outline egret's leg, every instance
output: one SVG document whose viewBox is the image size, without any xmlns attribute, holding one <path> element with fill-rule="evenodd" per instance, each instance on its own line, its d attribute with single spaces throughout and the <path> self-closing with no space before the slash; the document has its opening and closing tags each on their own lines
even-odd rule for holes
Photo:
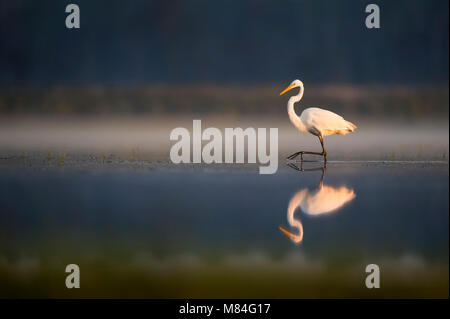
<svg viewBox="0 0 450 319">
<path fill-rule="evenodd" d="M 325 163 L 327 160 L 327 155 L 326 151 L 324 147 L 323 137 L 319 135 L 318 137 L 322 147 L 322 152 L 317 152 L 301 151 L 294 153 L 287 157 L 287 159 L 291 160 L 295 158 L 299 155 L 301 156 L 301 161 L 303 161 L 303 154 L 307 154 L 318 155 L 325 157 L 324 158 Z"/>
<path fill-rule="evenodd" d="M 322 147 L 322 155 L 324 156 L 324 160 L 326 163 L 327 159 L 327 153 L 325 149 L 324 144 L 323 137 L 320 135 L 318 136 Z"/>
<path fill-rule="evenodd" d="M 292 163 L 289 163 L 286 165 L 298 171 L 304 172 L 307 171 L 316 171 L 321 170 L 322 172 L 321 182 L 323 183 L 323 179 L 325 170 L 327 169 L 327 163 L 325 162 L 323 166 L 323 167 L 308 168 L 304 169 L 303 166 L 303 162 L 301 162 L 299 168 L 296 164 Z"/>
<path fill-rule="evenodd" d="M 320 189 L 323 187 L 323 183 L 326 169 L 327 169 L 327 164 L 325 161 L 323 167 L 309 168 L 304 169 L 303 166 L 303 162 L 301 162 L 299 168 L 296 164 L 290 163 L 289 163 L 286 165 L 296 170 L 301 172 L 314 171 L 318 171 L 318 170 L 322 171 L 320 182 L 318 186 L 318 189 Z"/>
<path fill-rule="evenodd" d="M 323 156 L 323 153 L 321 152 L 314 152 L 304 151 L 300 151 L 295 153 L 287 157 L 287 159 L 291 160 L 295 158 L 300 155 L 301 157 L 302 162 L 303 160 L 303 154 L 306 154 L 319 155 Z"/>
</svg>

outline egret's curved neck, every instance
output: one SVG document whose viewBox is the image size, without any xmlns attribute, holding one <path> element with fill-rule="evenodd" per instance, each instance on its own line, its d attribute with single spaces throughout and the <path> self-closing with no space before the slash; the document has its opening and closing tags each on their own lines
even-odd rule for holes
<svg viewBox="0 0 450 319">
<path fill-rule="evenodd" d="M 296 220 L 294 216 L 296 210 L 302 203 L 308 195 L 308 189 L 302 189 L 296 193 L 291 199 L 288 206 L 288 221 L 291 227 L 298 229 L 298 235 L 293 234 L 280 226 L 279 229 L 287 236 L 296 243 L 300 243 L 303 239 L 303 235 L 304 233 L 302 224 L 300 220 Z"/>
<path fill-rule="evenodd" d="M 302 122 L 300 118 L 296 113 L 294 108 L 294 104 L 298 102 L 302 99 L 304 92 L 304 88 L 303 83 L 300 83 L 300 89 L 298 94 L 294 96 L 291 97 L 288 102 L 288 113 L 290 120 L 294 126 L 298 129 L 303 132 L 306 132 L 306 128 Z"/>
</svg>

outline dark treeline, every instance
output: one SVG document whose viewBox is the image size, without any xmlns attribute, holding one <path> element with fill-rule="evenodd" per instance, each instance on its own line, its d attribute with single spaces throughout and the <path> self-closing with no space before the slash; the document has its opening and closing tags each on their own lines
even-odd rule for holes
<svg viewBox="0 0 450 319">
<path fill-rule="evenodd" d="M 449 0 L 398 0 L 394 1 L 330 0 L 303 0 L 277 1 L 243 0 L 218 1 L 202 0 L 157 1 L 81 0 L 68 1 L 54 0 L 0 0 L 0 85 L 7 86 L 90 85 L 124 85 L 177 83 L 222 84 L 287 83 L 298 77 L 309 83 L 396 84 L 448 84 L 448 30 Z M 381 29 L 371 31 L 365 27 L 365 5 L 374 2 L 381 7 Z M 79 5 L 81 10 L 81 30 L 69 30 L 65 28 L 65 6 L 71 2 Z"/>
<path fill-rule="evenodd" d="M 0 88 L 0 115 L 50 114 L 65 115 L 153 114 L 170 113 L 200 113 L 255 114 L 285 117 L 286 97 L 279 98 L 280 87 L 260 85 L 256 87 L 216 86 L 189 86 L 167 85 L 165 86 L 133 87 L 110 87 L 100 86 L 78 87 L 54 87 L 45 89 L 32 87 L 26 88 Z M 449 92 L 447 88 L 414 87 L 332 86 L 307 86 L 307 93 L 298 108 L 300 110 L 305 106 L 321 106 L 347 116 L 387 118 L 391 120 L 403 120 L 448 118 Z"/>
</svg>

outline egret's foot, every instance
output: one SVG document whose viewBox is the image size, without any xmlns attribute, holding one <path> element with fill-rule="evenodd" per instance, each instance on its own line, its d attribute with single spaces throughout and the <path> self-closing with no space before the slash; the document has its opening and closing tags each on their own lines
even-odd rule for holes
<svg viewBox="0 0 450 319">
<path fill-rule="evenodd" d="M 287 159 L 288 160 L 292 160 L 298 156 L 300 155 L 301 159 L 302 163 L 303 161 L 303 155 L 306 154 L 316 155 L 323 156 L 326 163 L 327 159 L 327 153 L 325 152 L 320 152 L 322 153 L 316 152 L 301 151 L 297 152 L 288 156 Z"/>
<path fill-rule="evenodd" d="M 302 153 L 304 152 L 297 152 L 293 154 L 292 154 L 287 157 L 288 160 L 291 160 L 295 158 L 299 155 L 301 155 L 301 159 L 303 160 Z"/>
<path fill-rule="evenodd" d="M 288 163 L 287 166 L 288 166 L 298 171 L 304 172 L 303 171 L 305 170 L 302 168 L 300 168 L 296 165 L 292 163 Z"/>
<path fill-rule="evenodd" d="M 327 165 L 325 161 L 322 167 L 304 168 L 303 167 L 303 163 L 306 161 L 304 161 L 300 163 L 300 167 L 295 164 L 291 162 L 287 163 L 286 165 L 291 168 L 301 172 L 314 171 L 322 171 L 323 175 L 327 167 Z"/>
</svg>

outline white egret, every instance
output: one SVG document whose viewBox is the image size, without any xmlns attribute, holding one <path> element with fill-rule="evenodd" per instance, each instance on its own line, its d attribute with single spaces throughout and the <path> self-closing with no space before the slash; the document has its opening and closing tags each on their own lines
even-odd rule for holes
<svg viewBox="0 0 450 319">
<path fill-rule="evenodd" d="M 294 104 L 302 99 L 304 92 L 304 87 L 303 82 L 297 79 L 292 82 L 285 90 L 280 93 L 281 95 L 294 88 L 299 87 L 300 89 L 298 94 L 290 98 L 288 102 L 288 112 L 291 123 L 301 132 L 305 133 L 309 133 L 318 137 L 322 147 L 322 152 L 299 151 L 287 157 L 287 159 L 293 159 L 299 155 L 301 156 L 301 160 L 303 160 L 303 154 L 323 155 L 325 163 L 327 160 L 327 153 L 324 146 L 323 137 L 334 134 L 345 135 L 356 130 L 356 125 L 346 120 L 342 117 L 330 111 L 314 107 L 308 108 L 303 111 L 299 117 L 294 110 Z"/>
<path fill-rule="evenodd" d="M 295 219 L 294 215 L 297 209 L 300 207 L 301 211 L 309 215 L 314 216 L 323 215 L 336 212 L 346 204 L 353 200 L 356 196 L 354 190 L 344 186 L 336 187 L 324 185 L 324 177 L 326 167 L 315 169 L 307 169 L 299 168 L 293 164 L 288 164 L 290 167 L 300 171 L 307 171 L 322 170 L 322 175 L 319 185 L 316 190 L 310 190 L 307 188 L 300 189 L 290 200 L 287 212 L 288 222 L 291 227 L 298 229 L 298 235 L 294 234 L 281 226 L 279 226 L 280 231 L 281 231 L 294 242 L 298 243 L 302 242 L 304 233 L 303 226 L 300 220 Z"/>
</svg>

